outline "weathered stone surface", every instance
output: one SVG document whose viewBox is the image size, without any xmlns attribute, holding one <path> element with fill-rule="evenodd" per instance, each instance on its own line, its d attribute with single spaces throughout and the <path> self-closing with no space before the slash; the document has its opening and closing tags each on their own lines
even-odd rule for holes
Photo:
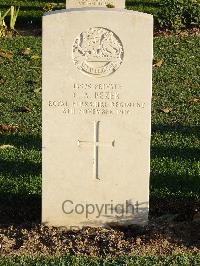
<svg viewBox="0 0 200 266">
<path fill-rule="evenodd" d="M 44 223 L 56 226 L 102 226 L 114 223 L 125 224 L 129 223 L 138 224 L 147 223 L 148 213 L 150 161 L 151 107 L 153 30 L 153 20 L 151 15 L 135 12 L 112 9 L 96 9 L 88 8 L 53 12 L 43 17 L 43 202 L 42 219 Z"/>
</svg>

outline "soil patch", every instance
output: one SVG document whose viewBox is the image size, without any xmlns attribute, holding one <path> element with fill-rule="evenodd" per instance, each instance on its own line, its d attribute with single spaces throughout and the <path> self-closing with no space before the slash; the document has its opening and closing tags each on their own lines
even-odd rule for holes
<svg viewBox="0 0 200 266">
<path fill-rule="evenodd" d="M 0 227 L 0 254 L 9 256 L 18 255 L 63 255 L 67 253 L 79 255 L 102 256 L 108 255 L 115 256 L 128 254 L 137 255 L 168 255 L 184 253 L 189 253 L 196 254 L 200 252 L 200 239 L 199 222 L 175 222 L 151 221 L 148 226 L 142 228 L 133 226 L 111 229 L 86 227 L 80 230 L 68 230 L 61 228 L 57 228 L 40 225 L 24 225 L 18 226 Z"/>
</svg>

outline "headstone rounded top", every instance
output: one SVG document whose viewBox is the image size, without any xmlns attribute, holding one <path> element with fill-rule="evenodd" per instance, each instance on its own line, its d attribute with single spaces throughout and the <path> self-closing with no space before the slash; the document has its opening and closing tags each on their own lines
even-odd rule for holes
<svg viewBox="0 0 200 266">
<path fill-rule="evenodd" d="M 131 224 L 145 225 L 148 220 L 149 194 L 150 152 L 151 122 L 152 73 L 153 43 L 153 16 L 117 8 L 85 7 L 87 8 L 72 8 L 48 13 L 43 19 L 43 83 L 43 164 L 42 221 L 45 225 L 72 228 L 80 228 L 84 226 L 103 227 L 114 225 L 125 226 Z"/>
<path fill-rule="evenodd" d="M 43 19 L 46 17 L 51 17 L 52 15 L 56 15 L 61 16 L 65 14 L 67 17 L 69 13 L 73 14 L 77 13 L 81 14 L 86 13 L 97 13 L 101 14 L 105 13 L 109 13 L 113 15 L 114 13 L 117 14 L 123 13 L 128 15 L 128 14 L 135 17 L 147 18 L 152 20 L 153 22 L 153 15 L 150 14 L 137 11 L 130 10 L 124 9 L 106 8 L 101 8 L 95 7 L 89 8 L 90 7 L 80 8 L 76 7 L 78 8 L 73 8 L 58 10 L 47 12 L 43 14 Z"/>
</svg>

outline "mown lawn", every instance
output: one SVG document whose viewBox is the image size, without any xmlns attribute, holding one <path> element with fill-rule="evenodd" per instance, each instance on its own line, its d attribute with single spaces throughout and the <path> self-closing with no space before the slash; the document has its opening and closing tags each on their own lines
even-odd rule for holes
<svg viewBox="0 0 200 266">
<path fill-rule="evenodd" d="M 60 9 L 64 9 L 65 7 L 65 0 L 51 0 L 53 1 L 45 0 L 40 0 L 42 1 L 34 0 L 23 0 L 25 1 L 17 0 L 1 0 L 0 3 L 0 11 L 4 11 L 10 7 L 11 5 L 20 6 L 20 11 L 19 16 L 17 22 L 17 27 L 34 26 L 41 27 L 41 24 L 42 16 L 44 12 L 49 10 L 50 6 L 51 8 L 52 6 L 53 10 Z M 149 13 L 156 15 L 157 12 L 159 8 L 159 4 L 160 0 L 127 0 L 126 3 L 126 8 L 129 9 Z M 49 7 L 48 3 L 52 3 Z"/>
<path fill-rule="evenodd" d="M 156 216 L 171 213 L 178 213 L 182 219 L 191 219 L 196 209 L 200 209 L 200 105 L 200 92 L 199 88 L 200 76 L 200 56 L 199 51 L 200 37 L 155 37 L 154 42 L 155 65 L 153 73 L 152 133 L 151 172 L 150 214 Z M 0 49 L 13 52 L 13 58 L 9 59 L 0 57 L 0 177 L 0 224 L 6 224 L 27 222 L 40 222 L 41 208 L 41 38 L 28 37 L 0 38 Z M 32 49 L 27 51 L 26 47 Z"/>
<path fill-rule="evenodd" d="M 17 265 L 28 266 L 26 265 L 33 266 L 35 265 L 40 266 L 52 265 L 59 266 L 86 266 L 84 265 L 91 266 L 98 266 L 96 265 L 105 266 L 128 266 L 126 265 L 133 266 L 141 266 L 139 265 L 148 266 L 169 266 L 167 265 L 174 266 L 186 266 L 190 265 L 197 266 L 200 264 L 200 256 L 196 256 L 181 254 L 182 255 L 177 255 L 166 257 L 152 257 L 154 256 L 144 257 L 135 256 L 131 257 L 107 258 L 99 258 L 67 256 L 54 258 L 44 257 L 33 258 L 33 257 L 23 257 L 6 258 L 0 257 L 0 266 L 12 266 Z"/>
</svg>

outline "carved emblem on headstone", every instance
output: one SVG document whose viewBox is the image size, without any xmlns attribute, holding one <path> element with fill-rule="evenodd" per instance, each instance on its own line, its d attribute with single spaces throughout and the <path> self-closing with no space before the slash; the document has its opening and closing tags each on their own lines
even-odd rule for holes
<svg viewBox="0 0 200 266">
<path fill-rule="evenodd" d="M 123 60 L 124 54 L 123 46 L 121 41 L 115 33 L 110 30 L 104 28 L 98 27 L 94 27 L 96 28 L 91 28 L 87 31 L 81 33 L 75 40 L 73 46 L 73 59 L 75 64 L 79 70 L 86 74 L 88 74 L 96 77 L 100 77 L 107 76 L 115 72 L 120 66 Z"/>
</svg>

